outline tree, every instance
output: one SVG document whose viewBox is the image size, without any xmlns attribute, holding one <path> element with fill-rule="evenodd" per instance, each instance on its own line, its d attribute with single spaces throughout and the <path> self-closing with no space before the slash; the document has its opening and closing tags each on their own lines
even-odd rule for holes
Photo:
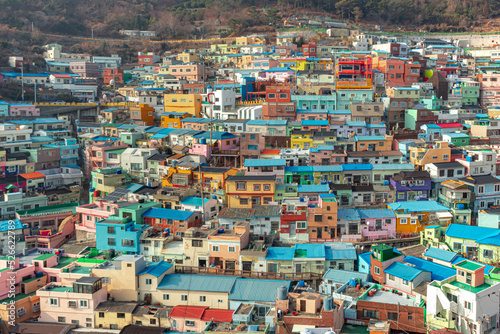
<svg viewBox="0 0 500 334">
<path fill-rule="evenodd" d="M 353 10 L 353 12 L 352 12 L 354 16 L 356 24 L 358 24 L 360 18 L 363 17 L 364 13 L 363 12 L 359 6 L 356 6 Z"/>
</svg>

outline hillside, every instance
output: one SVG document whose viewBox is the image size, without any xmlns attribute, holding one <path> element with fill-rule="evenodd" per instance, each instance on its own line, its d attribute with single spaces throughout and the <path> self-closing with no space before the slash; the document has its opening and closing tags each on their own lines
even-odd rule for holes
<svg viewBox="0 0 500 334">
<path fill-rule="evenodd" d="M 350 21 L 354 23 L 377 24 L 394 27 L 403 26 L 407 29 L 445 30 L 450 27 L 460 30 L 469 29 L 485 20 L 497 17 L 500 12 L 500 1 L 496 0 L 126 0 L 44 0 L 0 0 L 0 29 L 8 27 L 21 31 L 29 31 L 33 29 L 46 33 L 80 36 L 90 36 L 92 29 L 95 36 L 108 37 L 116 37 L 120 29 L 156 30 L 162 38 L 184 37 L 198 35 L 197 28 L 204 20 L 216 20 L 229 27 L 229 32 L 239 33 L 251 31 L 257 26 L 280 22 L 280 18 L 295 15 L 321 15 Z M 261 8 L 267 9 L 264 13 Z"/>
</svg>

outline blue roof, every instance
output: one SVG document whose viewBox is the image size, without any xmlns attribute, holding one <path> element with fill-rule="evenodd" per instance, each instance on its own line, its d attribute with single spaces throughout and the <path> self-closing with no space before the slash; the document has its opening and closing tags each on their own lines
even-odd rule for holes
<svg viewBox="0 0 500 334">
<path fill-rule="evenodd" d="M 368 124 L 367 123 L 366 128 L 386 128 L 386 127 L 385 123 L 375 124 L 370 124 L 372 123 Z"/>
<path fill-rule="evenodd" d="M 306 258 L 325 258 L 326 255 L 325 248 L 324 244 L 295 244 L 295 250 L 305 250 L 306 252 Z"/>
<path fill-rule="evenodd" d="M 339 208 L 337 213 L 337 217 L 340 219 L 343 219 L 351 221 L 359 221 L 360 219 L 359 211 L 355 209 L 347 209 Z"/>
<path fill-rule="evenodd" d="M 496 236 L 492 236 L 481 239 L 477 239 L 476 242 L 476 243 L 481 244 L 497 246 L 500 246 L 500 235 L 494 235 Z"/>
<path fill-rule="evenodd" d="M 405 201 L 393 203 L 389 203 L 388 206 L 393 210 L 406 210 L 410 212 L 425 212 L 446 211 L 450 211 L 450 209 L 442 205 L 435 201 L 429 201 Z M 464 224 L 459 226 L 465 226 Z"/>
<path fill-rule="evenodd" d="M 197 206 L 201 207 L 202 205 L 202 198 L 200 197 L 195 197 L 191 196 L 184 199 L 181 203 L 182 204 L 186 205 Z M 207 203 L 210 199 L 211 198 L 204 198 L 203 201 L 203 203 Z"/>
<path fill-rule="evenodd" d="M 285 172 L 313 172 L 313 167 L 311 166 L 289 166 L 285 167 Z"/>
<path fill-rule="evenodd" d="M 371 265 L 371 256 L 372 252 L 367 252 L 365 253 L 360 254 L 359 253 L 358 258 L 361 259 L 370 265 Z"/>
<path fill-rule="evenodd" d="M 278 288 L 284 286 L 290 289 L 291 281 L 271 280 L 253 279 L 237 278 L 235 283 L 229 295 L 229 300 L 262 302 L 275 302 Z"/>
<path fill-rule="evenodd" d="M 15 230 L 22 229 L 23 227 L 23 225 L 19 219 L 13 219 L 15 220 L 10 220 L 0 221 L 0 232 L 6 232 L 10 230 Z M 11 224 L 11 222 L 14 222 L 14 224 Z"/>
<path fill-rule="evenodd" d="M 157 277 L 161 276 L 163 274 L 173 266 L 172 264 L 164 261 L 159 261 L 161 262 L 154 262 L 152 263 L 139 273 L 138 275 L 142 275 L 147 274 Z"/>
<path fill-rule="evenodd" d="M 295 71 L 287 67 L 273 67 L 273 68 L 266 70 L 262 71 L 265 72 L 293 72 Z"/>
<path fill-rule="evenodd" d="M 383 273 L 388 274 L 409 281 L 413 281 L 417 276 L 423 272 L 423 270 L 422 270 L 405 265 L 398 262 L 395 262 L 383 271 L 385 272 Z"/>
<path fill-rule="evenodd" d="M 396 216 L 393 210 L 387 209 L 361 209 L 360 211 L 359 209 L 359 214 L 360 218 L 368 219 L 373 218 L 392 218 L 396 217 Z"/>
<path fill-rule="evenodd" d="M 262 167 L 281 166 L 286 166 L 286 160 L 284 159 L 246 159 L 245 158 L 244 167 Z"/>
<path fill-rule="evenodd" d="M 326 260 L 356 260 L 357 256 L 356 251 L 354 247 L 350 248 L 336 248 L 326 247 L 325 250 L 325 256 Z"/>
<path fill-rule="evenodd" d="M 463 133 L 446 133 L 444 134 L 443 135 L 443 136 L 447 136 L 451 138 L 463 138 L 470 137 L 467 134 Z"/>
<path fill-rule="evenodd" d="M 302 126 L 327 126 L 329 125 L 328 120 L 302 120 L 301 123 Z"/>
<path fill-rule="evenodd" d="M 372 164 L 343 164 L 341 165 L 343 170 L 344 171 L 363 170 L 372 170 L 373 168 Z"/>
<path fill-rule="evenodd" d="M 30 138 L 34 143 L 41 142 L 47 142 L 54 141 L 54 139 L 52 137 L 48 136 L 34 136 Z"/>
<path fill-rule="evenodd" d="M 199 118 L 193 117 L 189 117 L 181 120 L 182 123 L 186 122 L 203 123 L 210 123 L 210 119 L 206 118 Z"/>
<path fill-rule="evenodd" d="M 452 260 L 458 256 L 458 254 L 453 252 L 433 247 L 431 247 L 422 255 L 429 257 L 439 260 L 452 263 L 451 262 Z"/>
<path fill-rule="evenodd" d="M 358 141 L 385 141 L 385 137 L 380 135 L 374 135 L 372 136 L 355 136 L 355 140 Z"/>
<path fill-rule="evenodd" d="M 425 124 L 426 127 L 430 129 L 430 128 L 435 129 L 441 129 L 441 127 L 435 124 Z"/>
<path fill-rule="evenodd" d="M 213 130 L 211 135 L 209 131 L 204 131 L 193 135 L 193 138 L 197 138 L 199 139 L 203 138 L 208 139 L 212 138 L 213 140 L 217 140 L 230 139 L 238 137 L 237 135 L 232 134 L 228 132 L 214 131 Z"/>
<path fill-rule="evenodd" d="M 342 172 L 343 170 L 342 166 L 340 165 L 327 165 L 323 166 L 312 166 L 313 173 L 314 172 Z"/>
<path fill-rule="evenodd" d="M 335 150 L 335 146 L 333 145 L 318 145 L 318 147 L 314 147 L 310 148 L 310 152 L 316 153 L 322 151 L 333 151 Z"/>
<path fill-rule="evenodd" d="M 162 139 L 169 136 L 167 135 L 169 134 L 158 134 L 160 133 L 156 134 L 150 137 L 150 139 Z"/>
<path fill-rule="evenodd" d="M 363 121 L 346 121 L 345 124 L 347 126 L 352 126 L 365 127 L 366 125 L 367 124 Z"/>
<path fill-rule="evenodd" d="M 403 163 L 399 164 L 374 164 L 373 166 L 373 170 L 409 170 L 414 171 L 414 165 L 410 163 Z"/>
<path fill-rule="evenodd" d="M 237 277 L 223 276 L 191 274 L 169 274 L 164 276 L 164 277 L 157 287 L 158 290 L 170 290 L 193 291 L 203 291 L 221 293 L 229 293 L 234 285 Z"/>
<path fill-rule="evenodd" d="M 266 256 L 266 260 L 293 260 L 295 251 L 295 249 L 290 247 L 269 247 Z"/>
<path fill-rule="evenodd" d="M 315 113 L 313 114 L 319 113 L 323 113 L 327 114 L 328 112 L 328 110 L 322 109 L 298 109 L 297 108 L 296 113 L 301 114 L 308 114 Z"/>
<path fill-rule="evenodd" d="M 282 126 L 286 126 L 287 124 L 287 120 L 251 120 L 247 122 L 247 125 L 263 125 L 263 126 L 267 125 Z"/>
<path fill-rule="evenodd" d="M 170 209 L 158 208 L 151 208 L 142 214 L 142 217 L 153 218 L 167 219 L 182 220 L 186 220 L 190 218 L 194 213 L 195 212 L 187 211 Z"/>
<path fill-rule="evenodd" d="M 360 279 L 364 282 L 368 282 L 369 276 L 369 274 L 352 271 L 333 269 L 328 269 L 328 271 L 324 274 L 323 279 L 325 280 L 329 280 L 333 281 L 337 283 L 346 283 L 351 279 L 353 278 Z"/>
<path fill-rule="evenodd" d="M 500 234 L 500 230 L 492 228 L 488 228 L 484 227 L 467 225 L 457 224 L 450 224 L 445 232 L 446 236 L 451 237 L 466 239 L 470 239 L 474 240 L 488 238 L 493 236 L 497 236 Z"/>
<path fill-rule="evenodd" d="M 436 280 L 441 281 L 456 275 L 456 270 L 430 261 L 423 260 L 423 259 L 411 256 L 407 256 L 404 260 L 404 262 L 414 265 L 414 267 L 421 270 L 431 272 L 431 280 Z"/>
<path fill-rule="evenodd" d="M 328 193 L 330 190 L 329 186 L 326 184 L 322 185 L 298 185 L 297 190 L 300 193 L 312 193 L 310 192 L 317 193 Z"/>
<path fill-rule="evenodd" d="M 145 187 L 145 185 L 135 183 L 125 188 L 126 189 L 130 190 L 131 193 L 134 193 Z"/>
<path fill-rule="evenodd" d="M 118 140 L 118 138 L 112 137 L 98 136 L 93 138 L 92 137 L 92 141 L 114 141 Z"/>
</svg>

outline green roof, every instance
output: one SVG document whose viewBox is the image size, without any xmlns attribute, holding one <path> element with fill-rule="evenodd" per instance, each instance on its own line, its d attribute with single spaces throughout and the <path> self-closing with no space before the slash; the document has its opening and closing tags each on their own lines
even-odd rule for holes
<svg viewBox="0 0 500 334">
<path fill-rule="evenodd" d="M 58 268 L 56 269 L 62 268 L 72 263 L 77 261 L 77 258 L 69 257 L 62 257 L 60 258 L 59 259 L 58 264 L 51 268 Z"/>
<path fill-rule="evenodd" d="M 35 281 L 44 277 L 46 276 L 44 275 L 45 276 L 36 277 L 36 276 L 22 281 L 21 283 L 28 283 L 34 281 Z"/>
<path fill-rule="evenodd" d="M 49 290 L 50 291 L 60 292 L 64 292 L 67 291 L 71 293 L 73 292 L 73 288 L 71 287 L 65 287 L 59 286 L 61 287 L 54 287 Z"/>
<path fill-rule="evenodd" d="M 20 293 L 16 293 L 13 298 L 5 298 L 1 300 L 0 299 L 0 304 L 8 304 L 13 300 L 17 302 L 18 301 L 28 297 L 34 296 L 36 294 L 36 290 L 35 292 L 28 294 Z"/>
<path fill-rule="evenodd" d="M 461 289 L 474 293 L 478 293 L 490 287 L 491 287 L 491 285 L 486 283 L 484 283 L 476 287 L 463 283 L 459 282 L 455 280 L 455 281 L 452 282 L 448 284 L 450 284 Z"/>
<path fill-rule="evenodd" d="M 465 261 L 459 263 L 455 265 L 456 267 L 471 271 L 475 271 L 484 266 L 482 266 L 476 263 L 469 261 L 465 260 Z"/>
<path fill-rule="evenodd" d="M 345 323 L 340 333 L 343 334 L 360 334 L 369 333 L 367 326 L 359 325 L 355 325 Z"/>
<path fill-rule="evenodd" d="M 54 256 L 56 256 L 56 254 L 45 254 L 40 256 L 39 256 L 34 259 L 36 261 L 41 261 L 45 260 Z"/>
<path fill-rule="evenodd" d="M 46 206 L 41 207 L 28 210 L 22 210 L 16 212 L 21 216 L 26 215 L 30 215 L 47 214 L 61 212 L 69 212 L 76 213 L 76 209 L 79 205 L 79 203 L 64 203 L 66 204 L 62 204 Z"/>
<path fill-rule="evenodd" d="M 92 267 L 77 266 L 69 273 L 80 274 L 90 274 L 92 271 Z"/>
<path fill-rule="evenodd" d="M 136 210 L 140 209 L 139 206 L 143 209 L 151 207 L 160 207 L 159 202 L 146 202 L 142 203 L 137 203 L 121 207 L 120 209 L 123 210 Z"/>
<path fill-rule="evenodd" d="M 119 154 L 123 153 L 126 149 L 124 147 L 123 149 L 109 150 L 105 152 L 110 153 L 115 153 Z"/>
</svg>

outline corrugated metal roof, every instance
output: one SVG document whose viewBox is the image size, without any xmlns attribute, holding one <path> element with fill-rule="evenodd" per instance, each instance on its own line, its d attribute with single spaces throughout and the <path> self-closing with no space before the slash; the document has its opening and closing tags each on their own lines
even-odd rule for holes
<svg viewBox="0 0 500 334">
<path fill-rule="evenodd" d="M 174 274 L 169 274 L 164 277 L 158 286 L 157 290 L 161 290 L 202 291 L 213 292 L 228 293 L 230 292 L 236 280 L 236 277 L 206 275 Z"/>
<path fill-rule="evenodd" d="M 344 248 L 326 247 L 325 250 L 325 256 L 326 260 L 353 260 L 353 261 L 357 259 L 357 256 L 356 251 L 354 247 L 350 248 Z"/>
<path fill-rule="evenodd" d="M 481 239 L 499 235 L 500 231 L 497 229 L 483 227 L 458 224 L 450 224 L 445 232 L 446 236 L 451 237 L 466 239 L 473 240 Z"/>
<path fill-rule="evenodd" d="M 360 216 L 358 211 L 355 209 L 338 209 L 338 211 L 337 215 L 339 219 L 342 219 L 350 221 L 358 221 L 360 220 Z"/>
<path fill-rule="evenodd" d="M 458 254 L 453 252 L 440 249 L 434 247 L 430 247 L 423 255 L 429 257 L 440 260 L 448 262 L 451 262 Z"/>
<path fill-rule="evenodd" d="M 161 262 L 153 262 L 137 275 L 142 275 L 147 274 L 152 275 L 156 277 L 160 276 L 173 266 L 172 264 L 164 261 L 159 261 Z"/>
<path fill-rule="evenodd" d="M 290 247 L 269 247 L 266 256 L 266 260 L 293 260 L 295 252 L 295 249 Z"/>
<path fill-rule="evenodd" d="M 158 208 L 151 208 L 141 215 L 143 216 L 141 217 L 154 218 L 167 219 L 182 220 L 186 220 L 191 217 L 194 213 L 195 212 L 187 211 L 170 209 Z"/>
<path fill-rule="evenodd" d="M 362 209 L 358 211 L 361 218 L 369 219 L 372 218 L 391 218 L 396 217 L 395 212 L 389 209 Z"/>
<path fill-rule="evenodd" d="M 384 270 L 385 273 L 408 281 L 413 281 L 417 276 L 423 272 L 423 270 L 422 270 L 405 265 L 398 262 L 394 262 L 394 263 Z"/>
<path fill-rule="evenodd" d="M 244 301 L 267 302 L 275 302 L 278 288 L 284 286 L 289 290 L 291 282 L 288 281 L 272 280 L 250 279 L 238 278 L 235 283 L 229 295 L 229 300 Z"/>
<path fill-rule="evenodd" d="M 282 166 L 286 166 L 286 160 L 284 159 L 246 159 L 245 158 L 244 167 L 263 167 Z"/>
<path fill-rule="evenodd" d="M 448 278 L 456 275 L 456 270 L 430 261 L 423 260 L 423 259 L 411 256 L 407 256 L 404 260 L 404 262 L 414 265 L 415 268 L 425 271 L 431 272 L 431 280 L 436 280 L 441 281 Z"/>
<path fill-rule="evenodd" d="M 325 246 L 322 244 L 295 244 L 295 257 L 316 258 L 325 258 Z"/>
</svg>

